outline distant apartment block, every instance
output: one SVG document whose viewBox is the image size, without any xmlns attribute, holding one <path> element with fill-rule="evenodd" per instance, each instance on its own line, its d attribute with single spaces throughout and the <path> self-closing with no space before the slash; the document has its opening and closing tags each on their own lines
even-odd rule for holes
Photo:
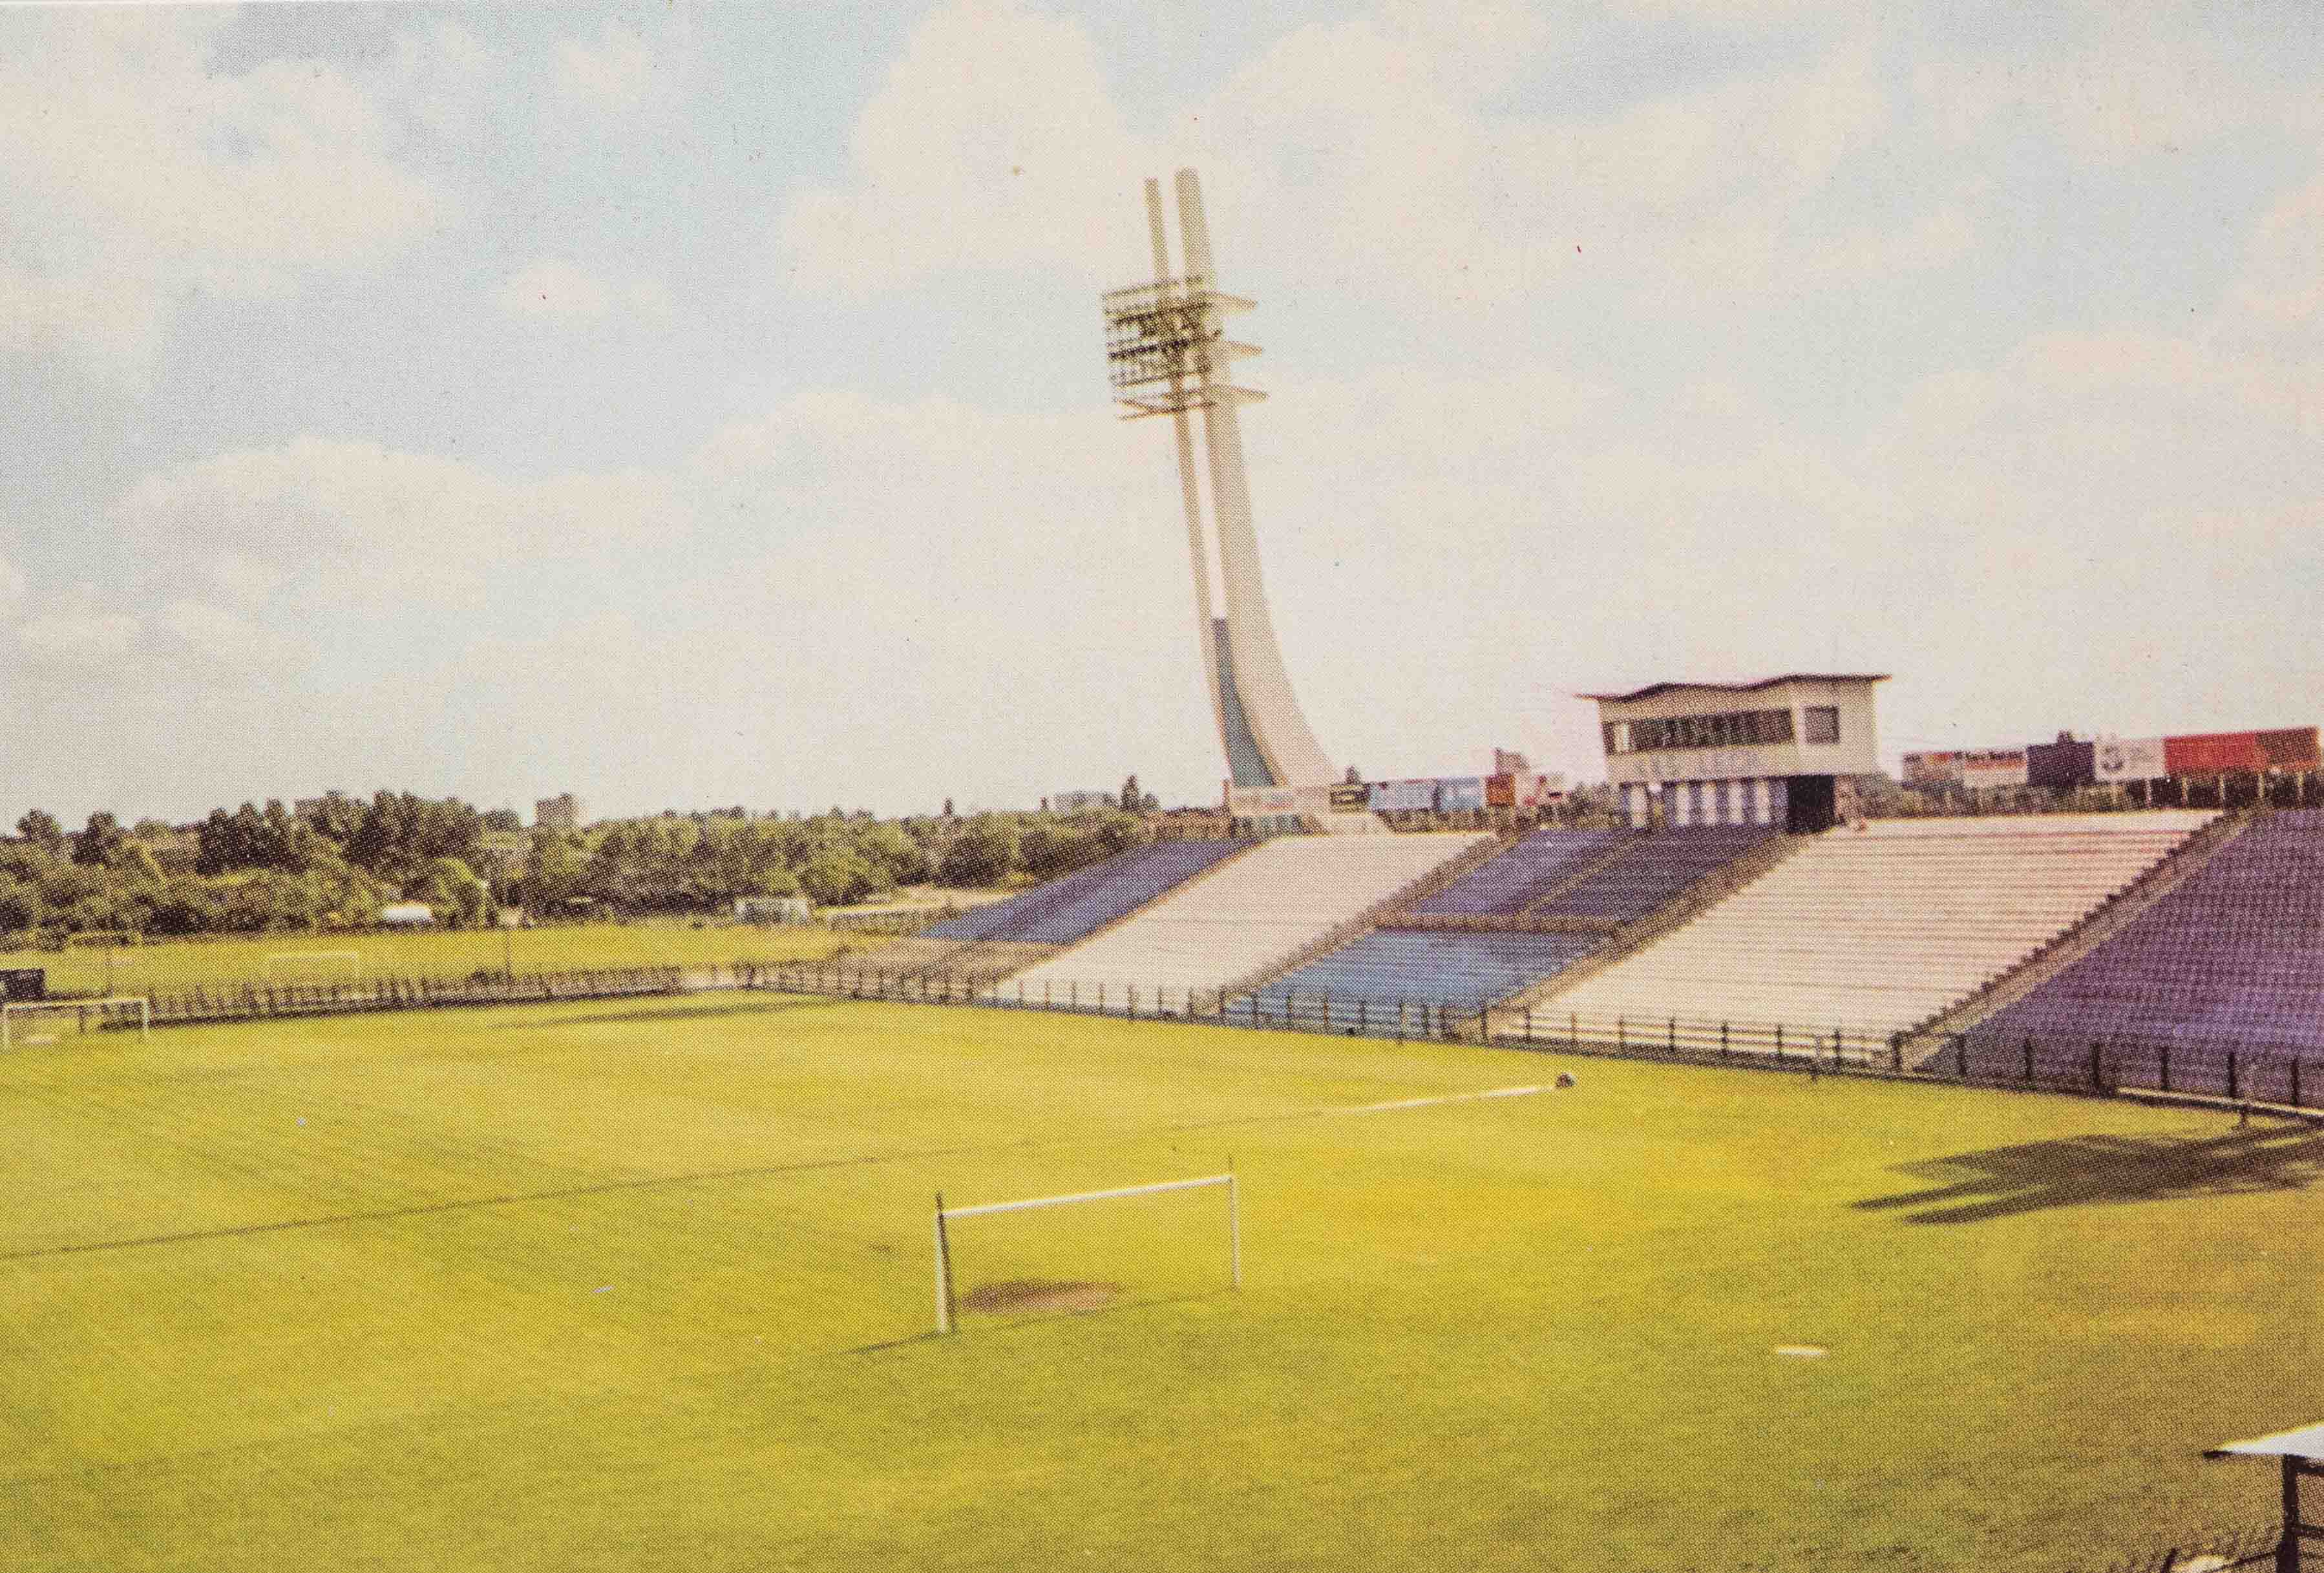
<svg viewBox="0 0 2324 1573">
<path fill-rule="evenodd" d="M 535 810 L 537 828 L 557 830 L 577 830 L 583 823 L 582 805 L 575 795 L 566 792 L 556 796 L 536 800 Z"/>
</svg>

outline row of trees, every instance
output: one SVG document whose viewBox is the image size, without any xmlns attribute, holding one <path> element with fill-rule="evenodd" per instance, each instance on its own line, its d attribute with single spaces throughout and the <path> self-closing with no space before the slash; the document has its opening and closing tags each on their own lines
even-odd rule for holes
<svg viewBox="0 0 2324 1573">
<path fill-rule="evenodd" d="M 213 811 L 189 832 L 149 820 L 124 828 L 111 813 L 97 812 L 75 832 L 37 808 L 16 822 L 17 840 L 0 842 L 0 947 L 27 934 L 54 943 L 69 934 L 118 929 L 152 934 L 298 931 L 370 925 L 392 901 L 427 901 L 441 923 L 482 924 L 510 905 L 550 919 L 595 912 L 694 914 L 729 911 L 735 897 L 802 895 L 823 906 L 861 902 L 912 884 L 980 888 L 1052 878 L 1136 845 L 1150 833 L 1140 816 L 1109 806 L 1067 814 L 927 815 L 882 821 L 863 811 L 783 819 L 734 809 L 608 822 L 583 832 L 538 831 L 521 837 L 513 814 L 383 790 L 367 801 L 333 796 L 296 813 L 276 801 Z"/>
<path fill-rule="evenodd" d="M 914 885 L 982 888 L 1055 878 L 1139 844 L 1150 833 L 1140 817 L 1107 807 L 1065 815 L 986 814 L 961 819 L 926 815 L 890 821 L 839 813 L 783 821 L 730 814 L 659 816 L 604 824 L 586 833 L 535 832 L 522 873 L 511 883 L 510 897 L 530 911 L 553 913 L 579 901 L 625 911 L 691 912 L 725 910 L 738 896 L 803 896 L 819 905 L 846 905 Z"/>
</svg>

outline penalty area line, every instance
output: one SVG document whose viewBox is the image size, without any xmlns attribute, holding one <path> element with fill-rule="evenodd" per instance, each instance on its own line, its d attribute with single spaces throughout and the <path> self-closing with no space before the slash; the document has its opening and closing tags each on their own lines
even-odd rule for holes
<svg viewBox="0 0 2324 1573">
<path fill-rule="evenodd" d="M 1545 1085 L 1532 1084 L 1497 1088 L 1471 1092 L 1412 1098 L 1362 1105 L 1329 1108 L 1317 1111 L 1323 1114 L 1356 1115 L 1406 1110 L 1453 1104 L 1535 1095 L 1549 1090 Z"/>
</svg>

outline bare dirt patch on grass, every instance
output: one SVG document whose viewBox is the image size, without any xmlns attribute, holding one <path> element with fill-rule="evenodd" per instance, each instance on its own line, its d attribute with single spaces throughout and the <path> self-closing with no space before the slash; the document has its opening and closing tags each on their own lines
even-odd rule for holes
<svg viewBox="0 0 2324 1573">
<path fill-rule="evenodd" d="M 1082 1281 L 1010 1280 L 977 1286 L 960 1299 L 960 1309 L 967 1311 L 1006 1313 L 1093 1311 L 1111 1304 L 1120 1292 L 1118 1284 Z"/>
</svg>

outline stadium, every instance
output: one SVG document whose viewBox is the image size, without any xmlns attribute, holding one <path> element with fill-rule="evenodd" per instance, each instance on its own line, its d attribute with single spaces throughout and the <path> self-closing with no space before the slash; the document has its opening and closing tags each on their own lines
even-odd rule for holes
<svg viewBox="0 0 2324 1573">
<path fill-rule="evenodd" d="M 1137 700 L 1208 709 L 1217 801 L 1136 818 L 1134 843 L 961 909 L 734 895 L 735 924 L 437 925 L 456 889 L 430 855 L 368 923 L 254 924 L 240 941 L 75 917 L 47 949 L 0 952 L 0 1093 L 9 1204 L 0 1210 L 0 1567 L 35 1568 L 1609 1568 L 2211 1572 L 2324 1567 L 2314 1285 L 2324 1272 L 2324 753 L 2298 716 L 2190 713 L 2184 732 L 1906 750 L 1888 777 L 1876 671 L 1685 673 L 1569 696 L 1595 707 L 1589 789 L 1499 749 L 1490 771 L 1362 779 L 1309 723 L 1268 592 L 1240 421 L 1256 403 L 1194 170 L 1143 186 L 1149 267 L 1099 301 L 1121 443 L 1167 443 L 1177 483 L 1134 528 L 1185 529 L 1202 690 Z M 187 831 L 202 851 L 343 815 L 352 848 L 374 824 L 337 795 Z M 542 854 L 589 844 L 567 793 L 510 867 L 578 911 Z"/>
</svg>

